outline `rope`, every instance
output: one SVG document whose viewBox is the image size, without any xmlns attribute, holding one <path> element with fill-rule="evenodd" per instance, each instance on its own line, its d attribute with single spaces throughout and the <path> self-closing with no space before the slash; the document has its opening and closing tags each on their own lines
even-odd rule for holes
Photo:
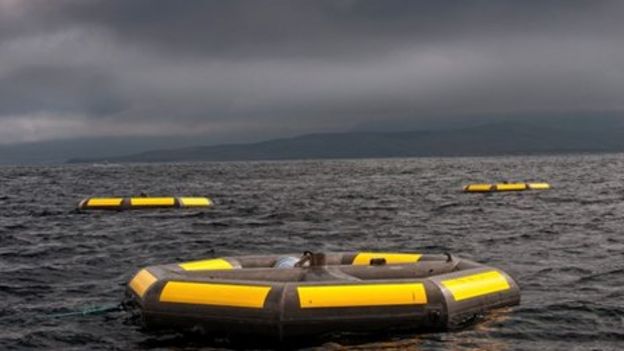
<svg viewBox="0 0 624 351">
<path fill-rule="evenodd" d="M 79 316 L 84 316 L 101 315 L 116 311 L 120 311 L 124 309 L 124 306 L 119 303 L 117 304 L 109 304 L 97 306 L 92 306 L 81 309 L 77 311 L 67 312 L 63 313 L 51 314 L 49 317 L 53 319 L 72 317 Z"/>
</svg>

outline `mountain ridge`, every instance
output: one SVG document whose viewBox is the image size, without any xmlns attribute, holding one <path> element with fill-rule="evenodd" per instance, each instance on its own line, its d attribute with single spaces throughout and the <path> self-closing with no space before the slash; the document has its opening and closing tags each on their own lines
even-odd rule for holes
<svg viewBox="0 0 624 351">
<path fill-rule="evenodd" d="M 74 158 L 67 161 L 71 163 L 94 162 L 177 162 L 200 161 L 235 161 L 347 158 L 423 157 L 516 155 L 521 154 L 552 154 L 586 152 L 615 152 L 624 151 L 624 126 L 612 124 L 599 125 L 595 128 L 577 127 L 566 125 L 559 127 L 553 123 L 540 124 L 513 121 L 490 123 L 476 126 L 453 129 L 400 131 L 394 132 L 364 132 L 315 133 L 286 138 L 273 139 L 251 143 L 222 144 L 209 146 L 197 146 L 169 149 L 159 149 L 113 157 L 99 158 Z"/>
</svg>

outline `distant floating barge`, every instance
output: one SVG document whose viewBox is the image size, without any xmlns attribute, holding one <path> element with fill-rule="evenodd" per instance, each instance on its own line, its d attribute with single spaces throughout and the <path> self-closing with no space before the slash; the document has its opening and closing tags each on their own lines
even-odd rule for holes
<svg viewBox="0 0 624 351">
<path fill-rule="evenodd" d="M 137 209 L 160 208 L 188 208 L 209 207 L 213 204 L 210 198 L 204 197 L 150 197 L 138 196 L 136 197 L 93 197 L 87 198 L 79 202 L 78 207 L 81 210 L 122 210 Z"/>
<path fill-rule="evenodd" d="M 551 188 L 550 184 L 544 182 L 536 183 L 521 183 L 517 182 L 515 183 L 495 183 L 491 184 L 487 183 L 479 183 L 466 185 L 464 188 L 464 191 L 473 193 L 478 192 L 478 193 L 489 192 L 502 192 L 515 191 L 538 190 L 547 190 Z"/>
</svg>

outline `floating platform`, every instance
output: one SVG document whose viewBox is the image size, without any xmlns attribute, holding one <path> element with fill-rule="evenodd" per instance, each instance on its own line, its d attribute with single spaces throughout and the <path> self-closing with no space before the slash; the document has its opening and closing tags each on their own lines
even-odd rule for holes
<svg viewBox="0 0 624 351">
<path fill-rule="evenodd" d="M 218 258 L 182 263 L 147 267 L 139 271 L 128 284 L 128 293 L 139 308 L 146 327 L 152 329 L 192 330 L 214 335 L 252 335 L 275 341 L 291 340 L 300 336 L 315 336 L 337 332 L 375 332 L 397 330 L 445 330 L 465 326 L 492 309 L 516 305 L 520 300 L 519 288 L 515 281 L 501 270 L 447 254 L 437 255 L 402 253 L 353 252 L 344 253 L 267 256 L 247 256 Z"/>
<path fill-rule="evenodd" d="M 542 182 L 540 183 L 521 183 L 517 182 L 515 183 L 497 183 L 493 184 L 485 183 L 470 184 L 465 186 L 464 189 L 465 192 L 499 192 L 514 191 L 537 190 L 546 190 L 551 188 L 550 184 Z"/>
<path fill-rule="evenodd" d="M 158 208 L 185 208 L 208 207 L 212 206 L 212 201 L 206 197 L 90 197 L 79 202 L 78 207 L 81 210 L 124 210 L 135 209 Z"/>
</svg>

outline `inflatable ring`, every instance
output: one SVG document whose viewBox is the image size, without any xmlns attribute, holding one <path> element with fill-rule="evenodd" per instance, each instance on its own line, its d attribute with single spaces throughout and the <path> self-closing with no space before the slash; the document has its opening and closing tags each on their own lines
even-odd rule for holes
<svg viewBox="0 0 624 351">
<path fill-rule="evenodd" d="M 175 264 L 148 267 L 140 270 L 127 285 L 129 294 L 140 310 L 146 327 L 153 329 L 200 330 L 208 334 L 227 335 L 253 335 L 281 341 L 303 336 L 309 336 L 341 331 L 371 332 L 395 329 L 414 329 L 441 330 L 460 327 L 492 309 L 516 305 L 520 300 L 519 288 L 513 279 L 501 270 L 449 255 L 427 255 L 411 253 L 386 253 L 358 252 L 354 253 L 307 254 L 301 259 L 297 255 L 249 256 L 218 258 Z"/>
</svg>

